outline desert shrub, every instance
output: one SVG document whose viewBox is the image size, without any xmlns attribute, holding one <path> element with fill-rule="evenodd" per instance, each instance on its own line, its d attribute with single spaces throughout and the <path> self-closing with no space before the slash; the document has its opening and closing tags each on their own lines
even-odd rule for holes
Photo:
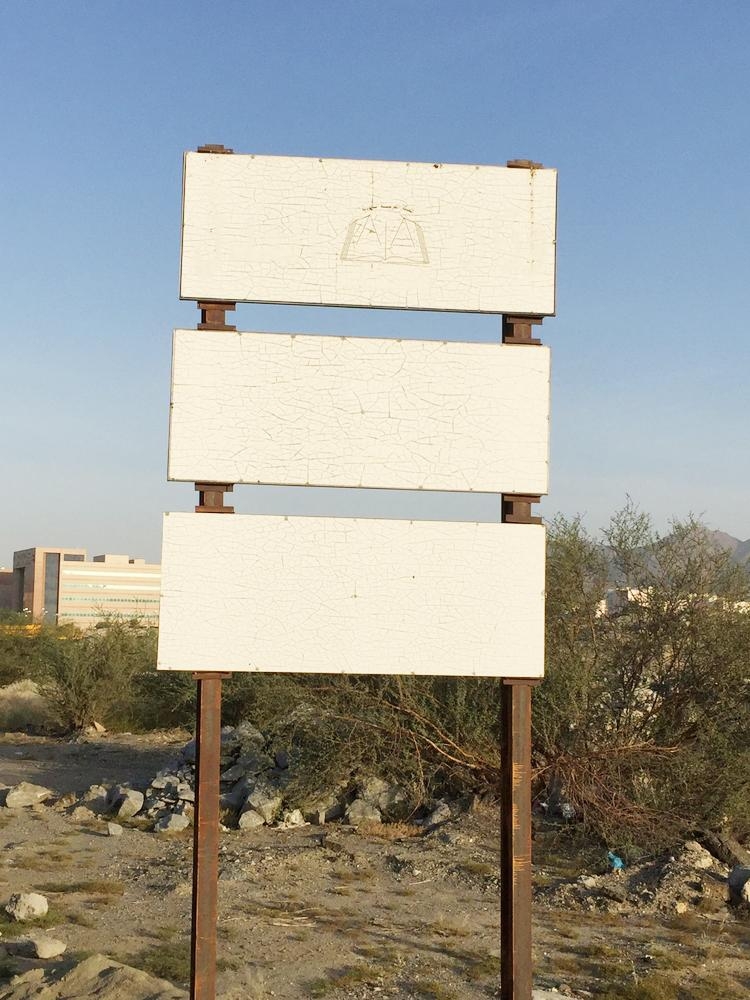
<svg viewBox="0 0 750 1000">
<path fill-rule="evenodd" d="M 78 630 L 71 626 L 60 628 L 50 625 L 33 625 L 30 614 L 0 610 L 0 687 L 21 681 L 38 679 L 42 663 L 44 644 L 47 639 L 58 634 L 68 636 L 77 634 Z"/>
<path fill-rule="evenodd" d="M 273 744 L 292 750 L 296 765 L 294 771 L 300 792 L 328 791 L 339 782 L 345 782 L 358 773 L 377 773 L 399 782 L 411 791 L 414 803 L 433 793 L 463 794 L 486 791 L 496 786 L 499 764 L 498 738 L 500 682 L 493 679 L 338 675 L 280 675 L 246 674 L 234 676 L 225 684 L 224 721 L 233 723 L 247 717 L 270 736 Z"/>
<path fill-rule="evenodd" d="M 179 727 L 192 728 L 195 722 L 197 688 L 192 673 L 180 671 L 170 671 L 156 672 L 155 663 L 149 663 L 147 669 L 134 675 L 129 708 L 129 728 L 140 731 Z"/>
<path fill-rule="evenodd" d="M 612 844 L 663 847 L 693 830 L 720 825 L 728 816 L 736 827 L 747 826 L 750 750 L 747 734 L 750 721 L 750 616 L 747 612 L 748 577 L 725 549 L 718 548 L 703 525 L 693 519 L 673 524 L 667 536 L 655 532 L 648 518 L 629 505 L 613 518 L 601 546 L 585 532 L 579 520 L 556 519 L 550 526 L 548 554 L 547 677 L 534 696 L 534 753 L 543 794 L 565 795 L 590 829 Z M 621 599 L 605 610 L 603 600 L 616 587 Z"/>
<path fill-rule="evenodd" d="M 133 683 L 135 677 L 153 667 L 155 661 L 156 631 L 137 622 L 108 617 L 98 627 L 66 637 L 49 632 L 40 636 L 39 654 L 40 658 L 39 675 L 40 688 L 64 727 L 73 730 L 82 729 L 96 721 L 115 728 L 131 720 L 134 694 Z"/>
</svg>

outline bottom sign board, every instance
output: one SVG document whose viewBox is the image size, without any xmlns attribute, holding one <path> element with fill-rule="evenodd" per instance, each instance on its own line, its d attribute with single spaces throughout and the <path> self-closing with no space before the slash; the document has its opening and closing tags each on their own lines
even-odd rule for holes
<svg viewBox="0 0 750 1000">
<path fill-rule="evenodd" d="M 545 530 L 542 525 L 320 517 L 173 513 L 164 516 L 158 669 L 164 670 L 285 672 L 539 677 L 543 674 Z"/>
</svg>

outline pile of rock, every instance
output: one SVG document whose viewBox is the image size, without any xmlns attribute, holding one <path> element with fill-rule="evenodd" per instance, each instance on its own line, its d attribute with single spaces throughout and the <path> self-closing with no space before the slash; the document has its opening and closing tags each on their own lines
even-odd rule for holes
<svg viewBox="0 0 750 1000">
<path fill-rule="evenodd" d="M 537 901 L 551 905 L 623 913 L 643 911 L 681 914 L 697 908 L 708 913 L 720 909 L 727 900 L 727 882 L 728 868 L 700 844 L 692 840 L 684 843 L 680 849 L 671 855 L 659 857 L 628 865 L 622 872 L 607 871 L 601 874 L 583 874 L 574 879 L 563 879 L 536 889 Z"/>
<path fill-rule="evenodd" d="M 354 826 L 413 817 L 405 788 L 374 775 L 366 775 L 338 785 L 322 796 L 306 797 L 298 791 L 293 757 L 285 750 L 274 749 L 267 737 L 248 721 L 236 727 L 225 727 L 221 734 L 221 805 L 225 822 L 244 830 L 273 825 L 280 828 L 290 828 L 310 824 L 324 824 L 337 819 Z M 160 833 L 178 832 L 191 827 L 194 812 L 196 743 L 194 739 L 188 742 L 171 765 L 157 774 L 144 790 L 125 783 L 110 786 L 92 785 L 83 796 L 67 795 L 54 802 L 58 809 L 67 811 L 74 821 L 84 823 L 107 820 L 107 832 L 112 836 L 122 835 L 122 822 L 143 821 L 145 827 Z M 9 808 L 44 807 L 56 798 L 50 788 L 22 783 L 7 791 L 6 804 Z M 443 800 L 426 804 L 420 811 L 422 825 L 426 828 L 444 823 L 457 811 Z"/>
<path fill-rule="evenodd" d="M 272 825 L 284 828 L 342 820 L 352 825 L 402 818 L 407 809 L 407 797 L 404 788 L 375 776 L 367 776 L 339 786 L 322 797 L 304 798 L 293 792 L 294 765 L 288 752 L 270 749 L 268 739 L 248 721 L 236 727 L 224 727 L 221 736 L 221 805 L 226 822 L 245 830 Z M 119 820 L 145 819 L 152 822 L 155 832 L 162 833 L 184 830 L 192 824 L 194 810 L 196 742 L 191 739 L 171 766 L 159 772 L 143 792 L 123 784 L 110 787 L 93 786 L 75 806 Z M 440 819 L 449 814 L 443 805 Z"/>
</svg>

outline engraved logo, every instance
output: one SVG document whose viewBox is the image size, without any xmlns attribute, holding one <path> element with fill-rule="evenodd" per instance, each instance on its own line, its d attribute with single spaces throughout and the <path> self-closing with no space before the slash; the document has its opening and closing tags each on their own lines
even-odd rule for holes
<svg viewBox="0 0 750 1000">
<path fill-rule="evenodd" d="M 341 253 L 341 259 L 347 261 L 364 261 L 409 264 L 429 264 L 429 257 L 422 227 L 405 214 L 407 210 L 386 206 L 370 208 L 365 215 L 356 219 L 349 225 Z"/>
</svg>

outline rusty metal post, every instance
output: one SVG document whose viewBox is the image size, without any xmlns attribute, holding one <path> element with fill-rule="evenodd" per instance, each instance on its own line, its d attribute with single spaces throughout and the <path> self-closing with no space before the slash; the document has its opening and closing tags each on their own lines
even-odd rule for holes
<svg viewBox="0 0 750 1000">
<path fill-rule="evenodd" d="M 208 672 L 194 674 L 197 685 L 196 746 L 196 790 L 193 841 L 193 863 L 190 1000 L 216 1000 L 216 974 L 218 887 L 221 727 L 221 699 L 222 679 L 231 675 L 221 672 Z M 224 494 L 233 491 L 233 484 L 200 482 L 194 484 L 200 499 L 194 511 L 204 514 L 233 514 L 234 508 L 224 503 Z M 236 327 L 226 324 L 226 311 L 235 309 L 235 303 L 198 302 L 202 320 L 197 329 L 215 331 L 233 331 Z M 232 153 L 222 146 L 205 146 L 198 151 L 216 153 Z"/>
<path fill-rule="evenodd" d="M 191 958 L 191 1000 L 216 1000 L 216 965 L 219 822 L 221 724 L 221 688 L 223 675 L 219 673 L 194 674 L 197 684 L 196 754 L 196 794 L 194 824 Z"/>
<path fill-rule="evenodd" d="M 502 690 L 501 722 L 502 730 L 501 769 L 501 1000 L 531 1000 L 533 976 L 532 965 L 532 877 L 531 854 L 531 696 L 538 679 L 505 678 Z M 532 506 L 540 501 L 540 495 L 522 494 L 503 494 L 501 500 L 501 521 L 511 524 L 542 524 L 542 518 L 534 514 Z M 504 315 L 502 321 L 502 342 L 532 348 L 541 344 L 541 340 L 532 336 L 533 327 L 541 324 L 543 317 Z M 534 169 L 542 165 L 527 161 L 508 161 L 508 167 Z"/>
<path fill-rule="evenodd" d="M 532 1000 L 532 882 L 531 859 L 531 694 L 534 681 L 527 679 L 505 678 L 502 690 L 501 829 L 501 1000 Z"/>
</svg>

